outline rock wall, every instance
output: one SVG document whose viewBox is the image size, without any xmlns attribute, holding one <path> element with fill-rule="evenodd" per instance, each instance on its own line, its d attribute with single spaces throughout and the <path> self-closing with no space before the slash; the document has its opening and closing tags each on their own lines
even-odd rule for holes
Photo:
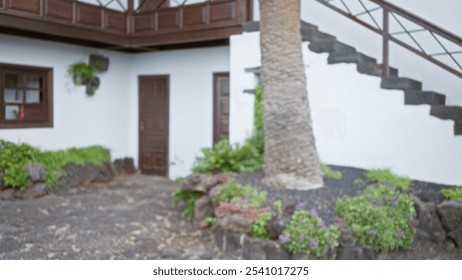
<svg viewBox="0 0 462 280">
<path fill-rule="evenodd" d="M 64 190 L 75 187 L 83 186 L 87 186 L 91 184 L 106 184 L 111 182 L 117 175 L 130 175 L 136 173 L 136 169 L 132 158 L 117 159 L 113 162 L 108 161 L 104 162 L 100 167 L 93 164 L 88 164 L 81 166 L 76 164 L 70 163 L 64 166 L 63 170 L 64 174 L 59 179 L 56 187 L 51 188 L 46 185 L 47 175 L 44 164 L 34 163 L 26 164 L 23 168 L 26 172 L 31 183 L 24 191 L 18 189 L 5 186 L 2 179 L 2 174 L 0 174 L 0 200 L 28 199 L 37 198 L 46 195 L 55 190 Z"/>
<path fill-rule="evenodd" d="M 195 224 L 200 227 L 207 227 L 206 218 L 215 215 L 217 222 L 213 229 L 218 247 L 227 252 L 240 252 L 243 259 L 260 260 L 289 259 L 315 259 L 314 256 L 299 254 L 291 254 L 278 241 L 251 238 L 249 235 L 252 222 L 262 213 L 270 211 L 264 208 L 252 209 L 244 209 L 239 206 L 239 202 L 215 204 L 212 199 L 218 194 L 222 184 L 230 178 L 222 175 L 207 176 L 198 174 L 187 176 L 182 186 L 184 190 L 201 193 L 202 197 L 195 202 Z M 426 202 L 417 196 L 411 195 L 417 213 L 415 245 L 419 241 L 429 242 L 444 248 L 449 253 L 462 254 L 462 203 L 452 200 L 446 200 L 437 205 L 432 202 Z M 324 259 L 352 260 L 366 260 L 386 258 L 391 258 L 385 253 L 377 253 L 370 247 L 363 247 L 359 245 L 347 223 L 341 219 L 337 219 L 336 224 L 341 232 L 338 248 L 327 253 Z M 272 219 L 265 225 L 268 231 L 268 225 L 283 223 L 284 214 L 278 219 Z M 292 205 L 285 207 L 284 212 L 291 213 L 289 209 Z M 280 233 L 282 229 L 274 231 Z"/>
</svg>

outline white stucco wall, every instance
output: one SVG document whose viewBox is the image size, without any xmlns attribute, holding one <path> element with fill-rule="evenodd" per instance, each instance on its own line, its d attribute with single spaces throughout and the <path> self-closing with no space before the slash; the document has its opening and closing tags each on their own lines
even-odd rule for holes
<svg viewBox="0 0 462 280">
<path fill-rule="evenodd" d="M 231 47 L 230 52 L 230 95 L 230 141 L 236 143 L 241 143 L 252 134 L 253 128 L 253 113 L 254 95 L 242 92 L 247 89 L 254 89 L 258 81 L 255 75 L 244 71 L 245 69 L 260 66 L 260 51 L 255 49 L 259 44 L 259 37 L 254 35 L 258 33 L 244 33 L 240 35 L 231 36 L 230 43 Z"/>
<path fill-rule="evenodd" d="M 131 152 L 125 137 L 129 132 L 127 118 L 129 110 L 127 104 L 130 96 L 127 80 L 129 70 L 127 66 L 130 61 L 129 55 L 95 49 L 4 35 L 0 35 L 0 63 L 18 64 L 53 68 L 53 82 L 54 128 L 0 129 L 0 138 L 16 142 L 23 142 L 38 146 L 44 149 L 52 149 L 67 148 L 73 146 L 79 147 L 97 144 L 103 145 L 111 149 L 113 157 L 131 156 Z M 100 54 L 110 58 L 109 71 L 100 75 L 101 86 L 94 96 L 88 97 L 83 86 L 74 86 L 71 78 L 67 76 L 67 69 L 68 65 L 80 60 L 88 61 L 89 54 Z"/>
<path fill-rule="evenodd" d="M 129 144 L 131 153 L 137 160 L 138 150 L 138 75 L 170 75 L 170 109 L 169 159 L 170 165 L 169 175 L 171 179 L 180 176 L 184 176 L 188 174 L 196 156 L 200 155 L 200 148 L 212 146 L 213 138 L 213 72 L 229 72 L 229 47 L 206 48 L 160 52 L 154 53 L 137 54 L 133 58 L 130 79 L 130 93 L 129 105 L 131 109 L 129 117 Z"/>
<path fill-rule="evenodd" d="M 78 147 L 99 144 L 110 148 L 114 157 L 132 156 L 138 164 L 138 75 L 170 75 L 170 120 L 169 148 L 170 178 L 187 175 L 196 156 L 200 155 L 200 148 L 212 146 L 213 136 L 213 72 L 229 72 L 229 47 L 220 47 L 145 53 L 139 54 L 126 54 L 95 49 L 4 35 L 0 35 L 0 63 L 18 64 L 53 68 L 53 82 L 54 124 L 53 128 L 0 129 L 0 138 L 16 142 L 25 142 L 46 149 L 60 149 L 74 146 Z M 87 61 L 90 54 L 100 54 L 110 58 L 109 72 L 100 74 L 101 86 L 93 97 L 86 96 L 84 87 L 74 86 L 71 78 L 66 75 L 68 65 L 80 60 Z"/>
<path fill-rule="evenodd" d="M 453 135 L 453 122 L 440 120 L 429 115 L 429 106 L 404 106 L 403 91 L 380 89 L 380 79 L 358 73 L 354 64 L 345 64 L 327 65 L 327 54 L 316 54 L 309 51 L 305 42 L 303 48 L 307 75 L 309 99 L 312 113 L 316 143 L 321 161 L 325 163 L 366 168 L 390 168 L 396 173 L 420 180 L 449 184 L 462 184 L 462 173 L 460 169 L 462 162 L 462 137 Z M 231 114 L 235 115 L 231 124 L 231 140 L 240 142 L 252 127 L 253 100 L 243 93 L 243 89 L 255 87 L 256 81 L 252 74 L 243 72 L 245 68 L 260 65 L 259 41 L 259 32 L 233 36 L 231 40 L 231 90 L 232 100 Z"/>
</svg>

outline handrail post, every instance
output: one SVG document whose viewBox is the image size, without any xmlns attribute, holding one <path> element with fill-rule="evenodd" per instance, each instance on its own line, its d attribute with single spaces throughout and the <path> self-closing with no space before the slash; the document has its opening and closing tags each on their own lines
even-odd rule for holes
<svg viewBox="0 0 462 280">
<path fill-rule="evenodd" d="M 128 0 L 127 8 L 128 12 L 127 21 L 127 32 L 128 34 L 132 34 L 134 31 L 134 0 Z"/>
<path fill-rule="evenodd" d="M 45 13 L 45 4 L 46 6 L 45 0 L 41 0 L 39 3 L 39 9 L 40 7 L 39 13 L 40 17 L 43 17 Z"/>
<path fill-rule="evenodd" d="M 242 18 L 242 1 L 240 0 L 236 0 L 235 5 L 236 3 L 236 13 L 235 18 L 238 23 L 240 23 Z"/>
<path fill-rule="evenodd" d="M 382 60 L 382 74 L 384 77 L 388 77 L 390 73 L 389 68 L 389 35 L 389 12 L 387 8 L 383 6 L 383 26 L 382 35 L 383 39 Z"/>
</svg>

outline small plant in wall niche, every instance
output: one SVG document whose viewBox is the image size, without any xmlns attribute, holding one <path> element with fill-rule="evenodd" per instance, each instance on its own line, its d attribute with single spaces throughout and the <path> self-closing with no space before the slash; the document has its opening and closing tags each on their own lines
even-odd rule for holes
<svg viewBox="0 0 462 280">
<path fill-rule="evenodd" d="M 87 87 L 85 92 L 89 95 L 93 95 L 99 87 L 100 81 L 97 76 L 98 68 L 93 65 L 89 64 L 79 61 L 68 66 L 67 72 L 73 79 L 74 84 L 79 86 L 84 85 Z"/>
</svg>

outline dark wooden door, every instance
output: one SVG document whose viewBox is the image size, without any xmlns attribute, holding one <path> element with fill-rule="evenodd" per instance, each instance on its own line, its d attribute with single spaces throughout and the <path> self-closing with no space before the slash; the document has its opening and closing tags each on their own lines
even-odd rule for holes
<svg viewBox="0 0 462 280">
<path fill-rule="evenodd" d="M 230 96 L 230 90 L 229 73 L 214 73 L 214 123 L 213 142 L 214 144 L 224 139 L 229 139 L 229 118 Z"/>
<path fill-rule="evenodd" d="M 168 177 L 169 125 L 169 76 L 139 76 L 139 140 L 139 165 L 142 173 Z"/>
</svg>

